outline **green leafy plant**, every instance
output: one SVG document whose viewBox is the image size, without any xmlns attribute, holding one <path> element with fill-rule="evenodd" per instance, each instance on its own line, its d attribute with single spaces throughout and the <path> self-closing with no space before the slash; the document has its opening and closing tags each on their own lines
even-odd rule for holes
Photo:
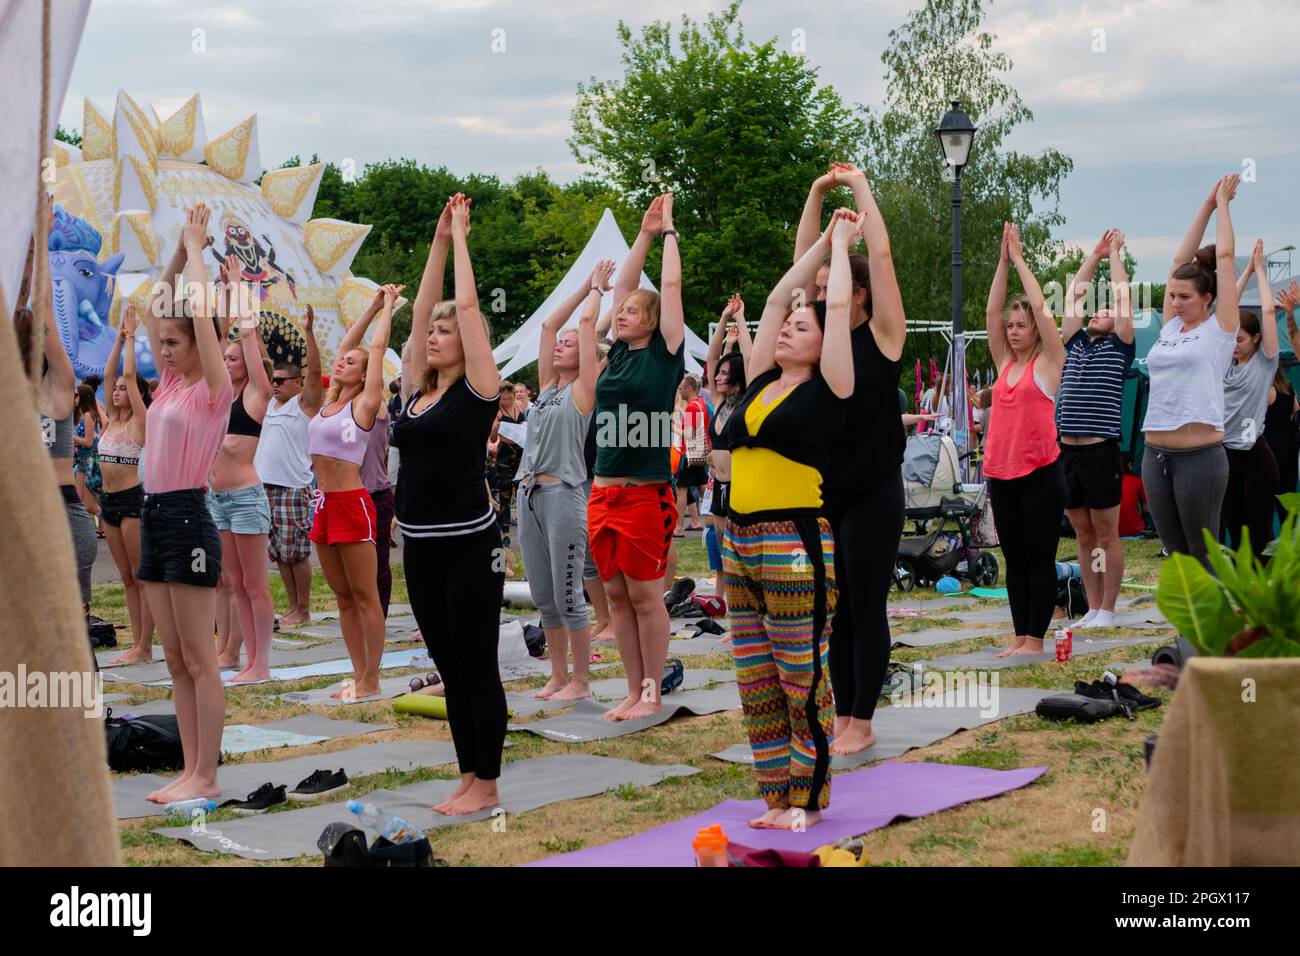
<svg viewBox="0 0 1300 956">
<path fill-rule="evenodd" d="M 1288 513 L 1277 539 L 1268 547 L 1271 558 L 1266 567 L 1254 555 L 1247 530 L 1243 529 L 1241 544 L 1234 552 L 1221 546 L 1204 530 L 1209 562 L 1215 574 L 1211 575 L 1194 557 L 1174 553 L 1162 569 L 1156 594 L 1158 607 L 1201 654 L 1258 658 L 1300 656 L 1300 492 L 1278 496 Z"/>
</svg>

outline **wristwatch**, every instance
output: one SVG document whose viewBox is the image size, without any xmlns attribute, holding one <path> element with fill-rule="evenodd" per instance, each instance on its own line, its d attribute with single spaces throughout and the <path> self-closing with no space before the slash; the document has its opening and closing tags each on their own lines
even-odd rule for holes
<svg viewBox="0 0 1300 956">
<path fill-rule="evenodd" d="M 680 243 L 680 236 L 677 230 L 673 229 L 668 229 L 661 232 L 661 239 L 670 235 L 678 239 Z"/>
</svg>

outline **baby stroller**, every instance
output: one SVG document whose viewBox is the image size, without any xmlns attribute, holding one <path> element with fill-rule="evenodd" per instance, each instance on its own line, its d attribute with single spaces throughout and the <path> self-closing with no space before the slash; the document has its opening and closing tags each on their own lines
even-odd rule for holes
<svg viewBox="0 0 1300 956">
<path fill-rule="evenodd" d="M 913 525 L 913 534 L 900 540 L 893 581 L 900 591 L 911 591 L 916 585 L 931 586 L 942 576 L 964 577 L 980 587 L 994 586 L 1000 573 L 996 556 L 983 548 L 997 547 L 988 505 L 986 484 L 964 484 L 956 445 L 947 434 L 932 432 L 908 439 L 903 466 L 906 521 Z"/>
</svg>

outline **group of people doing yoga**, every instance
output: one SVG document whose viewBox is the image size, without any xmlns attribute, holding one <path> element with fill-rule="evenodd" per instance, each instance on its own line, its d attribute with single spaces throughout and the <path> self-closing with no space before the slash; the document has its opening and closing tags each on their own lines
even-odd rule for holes
<svg viewBox="0 0 1300 956">
<path fill-rule="evenodd" d="M 158 803 L 214 795 L 224 707 L 220 669 L 248 660 L 232 682 L 267 680 L 273 618 L 265 556 L 279 566 L 297 624 L 310 614 L 310 542 L 336 600 L 355 681 L 339 695 L 377 695 L 390 587 L 389 524 L 401 529 L 407 590 L 420 632 L 442 678 L 461 783 L 435 810 L 464 815 L 495 805 L 508 714 L 497 661 L 505 567 L 503 530 L 486 456 L 505 414 L 527 431 L 510 485 L 525 568 L 549 647 L 552 675 L 536 696 L 562 701 L 588 697 L 592 633 L 584 591 L 600 596 L 626 672 L 627 695 L 604 716 L 629 721 L 657 712 L 671 626 L 664 599 L 681 511 L 662 422 L 671 416 L 685 371 L 681 256 L 671 193 L 654 198 L 622 266 L 604 260 L 541 326 L 537 397 L 524 417 L 504 408 L 487 319 L 480 309 L 469 249 L 471 199 L 456 193 L 441 209 L 416 297 L 394 414 L 384 404 L 383 359 L 402 286 L 384 286 L 341 343 L 325 391 L 310 305 L 303 325 L 307 367 L 269 366 L 234 260 L 222 264 L 224 302 L 205 296 L 209 209 L 192 207 L 144 323 L 163 372 L 151 405 L 133 362 L 138 316 L 128 307 L 105 372 L 113 403 L 100 439 L 104 510 L 137 641 L 126 660 L 146 659 L 156 629 L 173 679 L 185 773 L 148 797 Z M 793 264 L 769 294 L 751 342 L 740 295 L 732 295 L 710 340 L 705 372 L 715 406 L 706 423 L 712 562 L 725 600 L 746 730 L 766 811 L 753 827 L 811 826 L 830 802 L 830 758 L 874 745 L 873 719 L 891 649 L 886 602 L 903 525 L 904 421 L 897 396 L 907 324 L 885 224 L 863 170 L 837 162 L 813 183 L 797 229 Z M 1107 231 L 1073 280 L 1059 328 L 1026 261 L 1017 227 L 1006 223 L 986 316 L 997 379 L 985 426 L 985 472 L 1005 563 L 1015 639 L 1004 655 L 1039 653 L 1052 613 L 1060 514 L 1067 513 L 1079 536 L 1091 613 L 1080 625 L 1110 625 L 1124 561 L 1116 530 L 1122 468 L 1118 449 L 1123 378 L 1133 358 L 1133 319 L 1118 230 Z M 1251 263 L 1265 304 L 1263 322 L 1240 310 L 1230 211 L 1238 177 L 1218 181 L 1179 247 L 1167 286 L 1161 338 L 1152 352 L 1143 479 L 1164 547 L 1205 558 L 1201 528 L 1268 541 L 1257 489 L 1278 475 L 1262 436 L 1266 405 L 1279 396 L 1277 334 L 1260 245 Z M 41 392 L 43 424 L 79 552 L 95 540 L 72 477 L 72 370 L 47 327 Z M 1084 320 L 1084 294 L 1102 257 L 1108 258 L 1116 301 Z M 637 288 L 654 242 L 663 242 L 660 292 Z M 855 199 L 821 225 L 825 195 L 843 186 Z M 1005 304 L 1010 268 L 1014 267 L 1025 294 Z M 399 458 L 395 490 L 387 475 L 389 435 Z M 1216 210 L 1216 244 L 1196 248 Z M 453 298 L 443 299 L 448 253 L 453 263 Z"/>
</svg>

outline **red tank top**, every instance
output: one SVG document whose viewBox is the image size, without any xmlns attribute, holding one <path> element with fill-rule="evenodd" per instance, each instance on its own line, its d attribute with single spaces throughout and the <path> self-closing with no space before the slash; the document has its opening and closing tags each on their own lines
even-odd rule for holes
<svg viewBox="0 0 1300 956">
<path fill-rule="evenodd" d="M 1007 363 L 994 386 L 985 447 L 984 476 L 997 479 L 1013 479 L 1021 477 L 1055 461 L 1059 455 L 1054 401 L 1043 393 L 1033 376 L 1036 354 L 1030 361 L 1014 386 L 1008 383 L 1009 372 L 1015 363 Z"/>
</svg>

